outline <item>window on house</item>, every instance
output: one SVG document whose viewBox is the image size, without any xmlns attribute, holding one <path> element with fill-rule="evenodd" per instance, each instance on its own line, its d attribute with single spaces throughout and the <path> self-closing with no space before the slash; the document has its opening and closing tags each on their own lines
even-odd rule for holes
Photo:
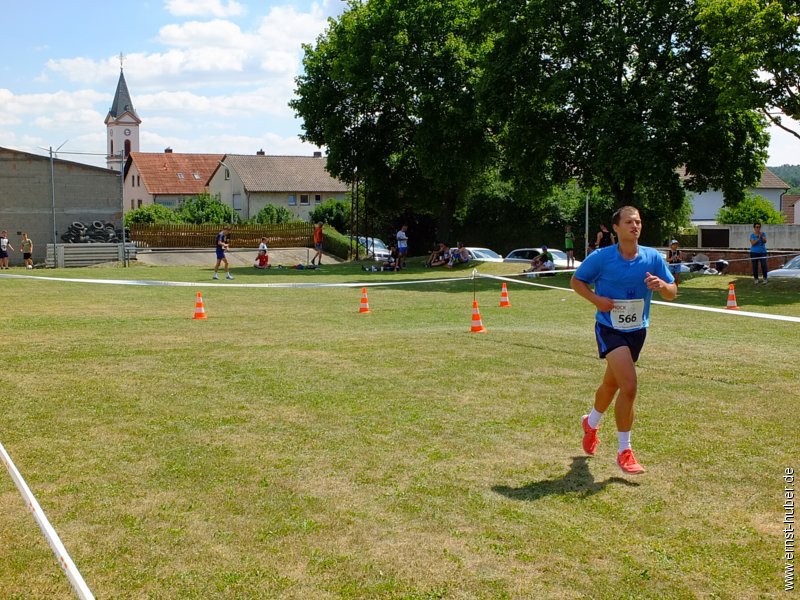
<svg viewBox="0 0 800 600">
<path fill-rule="evenodd" d="M 131 199 L 130 203 L 131 205 L 130 207 L 132 210 L 135 209 L 135 203 L 134 199 Z"/>
<path fill-rule="evenodd" d="M 140 181 L 140 177 L 138 174 L 136 177 L 137 185 L 136 183 L 137 187 L 140 187 L 141 185 Z"/>
<path fill-rule="evenodd" d="M 131 182 L 132 188 L 135 187 L 135 177 L 132 176 L 131 178 Z"/>
<path fill-rule="evenodd" d="M 308 205 L 309 203 L 309 195 L 307 194 L 301 194 L 300 197 L 300 204 L 303 205 Z"/>
<path fill-rule="evenodd" d="M 193 178 L 196 180 L 200 180 L 200 176 L 199 173 L 193 173 Z"/>
<path fill-rule="evenodd" d="M 321 196 L 320 194 L 316 194 L 315 197 L 315 204 L 320 204 L 322 201 Z"/>
<path fill-rule="evenodd" d="M 137 205 L 140 209 L 142 207 L 143 203 L 144 202 L 140 199 L 138 199 L 137 201 Z"/>
<path fill-rule="evenodd" d="M 230 170 L 227 168 L 225 168 L 224 179 L 226 180 L 230 180 Z"/>
<path fill-rule="evenodd" d="M 131 144 L 130 140 L 125 140 L 124 144 L 124 148 L 125 150 L 124 154 L 126 158 L 130 155 L 131 145 Z"/>
<path fill-rule="evenodd" d="M 291 207 L 292 206 L 296 205 L 296 196 L 293 194 L 288 196 L 288 203 Z"/>
<path fill-rule="evenodd" d="M 182 181 L 184 180 L 184 174 L 182 172 L 178 172 L 177 175 L 178 179 Z"/>
</svg>

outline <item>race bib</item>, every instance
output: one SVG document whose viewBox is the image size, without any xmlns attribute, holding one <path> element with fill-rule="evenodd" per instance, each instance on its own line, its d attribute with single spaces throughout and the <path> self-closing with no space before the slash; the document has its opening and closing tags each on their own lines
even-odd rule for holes
<svg viewBox="0 0 800 600">
<path fill-rule="evenodd" d="M 623 331 L 640 329 L 643 325 L 644 308 L 645 304 L 643 299 L 623 300 L 614 299 L 614 307 L 610 312 L 611 323 L 614 329 Z"/>
</svg>

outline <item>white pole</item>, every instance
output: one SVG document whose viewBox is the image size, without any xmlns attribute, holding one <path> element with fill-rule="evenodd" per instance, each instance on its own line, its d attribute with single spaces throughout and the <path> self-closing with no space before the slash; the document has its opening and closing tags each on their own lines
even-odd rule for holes
<svg viewBox="0 0 800 600">
<path fill-rule="evenodd" d="M 121 220 L 123 264 L 124 268 L 128 266 L 126 243 L 124 214 L 125 210 L 124 197 L 124 150 L 120 150 L 120 179 L 121 183 L 120 187 L 121 199 Z"/>
<path fill-rule="evenodd" d="M 587 191 L 585 205 L 585 248 L 584 257 L 588 256 L 589 236 L 589 205 L 590 193 L 591 192 Z"/>
<path fill-rule="evenodd" d="M 0 459 L 4 464 L 30 511 L 46 538 L 52 550 L 58 559 L 61 567 L 67 576 L 79 600 L 94 600 L 94 597 L 71 558 L 68 554 L 59 537 L 42 510 L 39 504 L 1 443 L 0 444 Z"/>
</svg>

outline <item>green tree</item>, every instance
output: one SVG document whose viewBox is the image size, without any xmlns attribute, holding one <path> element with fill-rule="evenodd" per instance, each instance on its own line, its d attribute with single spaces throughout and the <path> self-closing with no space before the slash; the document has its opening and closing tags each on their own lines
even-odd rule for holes
<svg viewBox="0 0 800 600">
<path fill-rule="evenodd" d="M 340 232 L 348 232 L 350 228 L 351 211 L 349 202 L 342 200 L 337 200 L 331 199 L 316 207 L 310 216 L 312 222 L 322 222 L 331 226 Z"/>
<path fill-rule="evenodd" d="M 239 219 L 235 211 L 229 206 L 222 203 L 220 199 L 219 195 L 213 196 L 208 193 L 202 193 L 197 196 L 184 201 L 180 207 L 178 213 L 183 222 L 195 224 L 214 224 L 237 223 Z"/>
<path fill-rule="evenodd" d="M 541 191 L 576 178 L 586 190 L 596 186 L 614 199 L 616 205 L 635 204 L 645 210 L 647 203 L 667 204 L 667 211 L 679 210 L 685 201 L 684 188 L 699 192 L 711 187 L 723 190 L 726 202 L 734 203 L 742 198 L 744 189 L 759 179 L 768 141 L 764 119 L 752 109 L 723 105 L 711 76 L 708 42 L 696 25 L 695 3 L 684 0 L 575 0 L 566 4 L 544 0 L 487 0 L 486 21 L 495 44 L 486 61 L 482 90 L 483 103 L 493 120 L 513 175 L 530 189 Z M 677 172 L 683 166 L 688 174 L 682 182 Z"/>
<path fill-rule="evenodd" d="M 748 194 L 744 200 L 735 206 L 731 207 L 722 207 L 716 217 L 718 222 L 722 224 L 751 224 L 757 222 L 764 224 L 782 224 L 785 220 L 783 214 L 775 208 L 770 201 L 760 196 L 753 194 Z"/>
<path fill-rule="evenodd" d="M 296 98 L 289 103 L 303 122 L 303 139 L 328 148 L 328 167 L 334 175 L 348 182 L 362 180 L 369 190 L 371 207 L 405 207 L 437 213 L 441 235 L 448 234 L 452 217 L 473 180 L 492 156 L 492 144 L 478 109 L 475 86 L 485 45 L 473 36 L 479 13 L 475 0 L 352 0 L 348 9 L 336 20 L 329 20 L 329 26 L 313 46 L 304 46 L 304 74 L 297 78 Z"/>
<path fill-rule="evenodd" d="M 759 109 L 772 122 L 800 139 L 800 133 L 786 126 L 781 119 L 781 114 L 800 119 L 800 4 L 795 0 L 698 0 L 698 24 L 709 40 L 710 54 L 713 61 L 712 72 L 714 84 L 721 90 L 721 97 L 727 106 Z"/>
<path fill-rule="evenodd" d="M 255 224 L 281 224 L 294 222 L 298 220 L 296 216 L 291 211 L 285 207 L 270 204 L 266 204 L 250 221 Z"/>
<path fill-rule="evenodd" d="M 130 211 L 125 214 L 125 225 L 128 226 L 132 224 L 173 224 L 182 222 L 180 216 L 171 208 L 158 204 L 150 204 Z"/>
</svg>

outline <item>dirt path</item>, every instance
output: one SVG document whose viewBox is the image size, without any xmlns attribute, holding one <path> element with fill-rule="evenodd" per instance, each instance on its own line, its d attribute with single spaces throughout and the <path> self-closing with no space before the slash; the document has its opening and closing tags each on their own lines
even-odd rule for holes
<svg viewBox="0 0 800 600">
<path fill-rule="evenodd" d="M 216 261 L 213 249 L 153 250 L 137 250 L 136 263 L 156 266 L 202 266 L 213 267 Z M 300 263 L 305 264 L 314 256 L 314 251 L 307 248 L 289 248 L 285 249 L 269 249 L 270 265 L 295 265 Z M 256 249 L 235 249 L 227 252 L 229 264 L 233 267 L 250 266 L 254 263 L 257 253 Z M 324 253 L 322 262 L 330 264 L 344 262 L 340 259 Z"/>
</svg>

